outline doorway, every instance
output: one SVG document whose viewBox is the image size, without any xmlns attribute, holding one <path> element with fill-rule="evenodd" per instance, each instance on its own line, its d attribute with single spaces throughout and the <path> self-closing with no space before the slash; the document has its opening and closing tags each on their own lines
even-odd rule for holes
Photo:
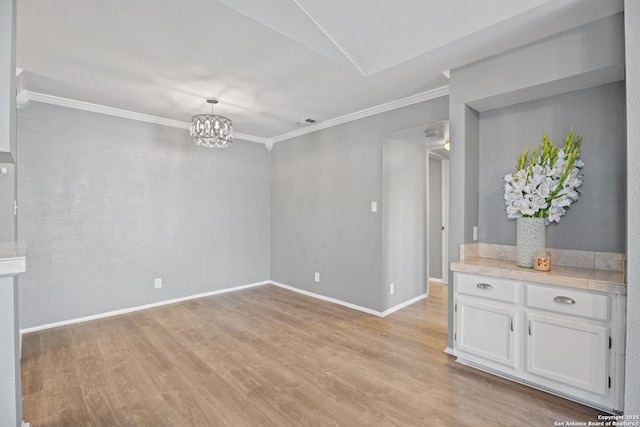
<svg viewBox="0 0 640 427">
<path fill-rule="evenodd" d="M 383 149 L 383 283 L 389 283 L 389 293 L 385 288 L 383 297 L 390 306 L 415 296 L 419 293 L 429 294 L 429 281 L 447 284 L 448 280 L 448 205 L 449 197 L 448 150 L 445 146 L 449 136 L 449 120 L 437 122 L 386 134 Z M 405 295 L 397 295 L 401 289 L 410 291 Z"/>
<path fill-rule="evenodd" d="M 431 152 L 427 152 L 428 174 L 428 232 L 429 280 L 442 283 L 447 284 L 448 280 L 448 191 L 449 186 L 448 179 L 449 162 L 448 157 L 442 156 Z"/>
<path fill-rule="evenodd" d="M 427 150 L 426 160 L 427 166 L 427 228 L 428 280 L 448 284 L 448 242 L 449 192 L 449 121 L 445 120 L 427 126 L 424 132 L 425 141 Z"/>
</svg>

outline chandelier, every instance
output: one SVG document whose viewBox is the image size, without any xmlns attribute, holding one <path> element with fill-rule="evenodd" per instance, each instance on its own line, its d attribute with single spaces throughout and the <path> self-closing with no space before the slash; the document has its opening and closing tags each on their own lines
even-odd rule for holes
<svg viewBox="0 0 640 427">
<path fill-rule="evenodd" d="M 190 131 L 191 138 L 193 143 L 200 146 L 219 148 L 228 147 L 233 141 L 233 132 L 232 121 L 224 116 L 213 115 L 213 105 L 219 102 L 217 98 L 206 98 L 207 103 L 211 104 L 211 114 L 201 114 L 192 116 Z"/>
</svg>

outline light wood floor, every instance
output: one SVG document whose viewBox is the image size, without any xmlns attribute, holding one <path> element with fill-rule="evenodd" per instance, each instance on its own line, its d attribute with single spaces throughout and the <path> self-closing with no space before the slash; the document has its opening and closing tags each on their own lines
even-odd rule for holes
<svg viewBox="0 0 640 427">
<path fill-rule="evenodd" d="M 110 318 L 33 333 L 24 336 L 22 367 L 24 419 L 34 426 L 355 426 L 553 426 L 555 421 L 596 421 L 598 411 L 458 364 L 445 353 L 447 324 L 445 286 L 433 283 L 431 296 L 383 319 L 272 286 L 265 286 L 166 306 Z"/>
</svg>

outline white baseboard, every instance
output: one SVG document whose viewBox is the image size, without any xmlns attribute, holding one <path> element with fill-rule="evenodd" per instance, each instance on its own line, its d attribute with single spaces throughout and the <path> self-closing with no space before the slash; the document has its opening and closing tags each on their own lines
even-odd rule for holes
<svg viewBox="0 0 640 427">
<path fill-rule="evenodd" d="M 425 293 L 418 296 L 397 305 L 388 309 L 383 312 L 382 313 L 382 317 L 384 317 L 410 305 L 414 303 L 427 297 L 428 297 L 428 293 Z"/>
<path fill-rule="evenodd" d="M 444 280 L 441 278 L 437 278 L 429 277 L 429 281 L 435 282 L 438 283 L 444 283 Z"/>
<path fill-rule="evenodd" d="M 428 296 L 428 294 L 422 294 L 412 299 L 397 305 L 382 312 L 365 307 L 357 305 L 333 298 L 308 291 L 274 281 L 270 281 L 270 283 L 276 286 L 292 291 L 308 296 L 343 306 L 363 312 L 380 317 L 384 317 L 390 314 L 416 302 Z"/>
<path fill-rule="evenodd" d="M 115 310 L 98 314 L 56 322 L 20 329 L 20 351 L 22 346 L 22 335 L 33 332 L 94 320 L 110 317 L 133 312 L 161 306 L 204 297 L 270 284 L 308 296 L 347 307 L 353 309 L 383 318 L 428 296 L 428 294 L 423 294 L 390 308 L 382 312 L 361 306 L 318 294 L 274 281 L 265 281 L 192 295 L 138 306 Z"/>
<path fill-rule="evenodd" d="M 453 349 L 449 347 L 445 348 L 444 351 L 445 353 L 450 355 L 454 355 Z"/>
<path fill-rule="evenodd" d="M 318 294 L 274 281 L 270 281 L 270 283 L 276 286 L 292 291 L 308 296 L 322 300 L 340 305 L 370 314 L 380 317 L 384 317 L 382 313 L 378 311 L 343 301 L 333 298 Z"/>
<path fill-rule="evenodd" d="M 20 329 L 21 341 L 22 343 L 22 335 L 24 334 L 62 326 L 74 324 L 103 318 L 110 317 L 151 308 L 180 302 L 188 300 L 211 296 L 264 285 L 271 283 L 270 281 L 265 281 L 244 285 L 198 294 L 143 305 L 101 313 L 94 315 L 71 319 L 63 321 L 40 325 L 28 328 Z"/>
</svg>

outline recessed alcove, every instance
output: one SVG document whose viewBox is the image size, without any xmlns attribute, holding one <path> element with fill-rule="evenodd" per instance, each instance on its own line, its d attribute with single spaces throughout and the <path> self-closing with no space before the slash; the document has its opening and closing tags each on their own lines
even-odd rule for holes
<svg viewBox="0 0 640 427">
<path fill-rule="evenodd" d="M 600 148 L 594 151 L 590 148 L 584 153 L 600 162 L 599 156 L 608 154 L 605 133 L 614 129 L 615 148 L 621 149 L 625 147 L 624 111 L 624 83 L 624 52 L 623 15 L 617 14 L 582 26 L 549 38 L 451 71 L 450 88 L 450 128 L 451 144 L 450 169 L 450 227 L 449 260 L 458 260 L 460 244 L 473 242 L 473 226 L 479 226 L 480 242 L 510 244 L 515 237 L 515 224 L 511 234 L 502 201 L 498 198 L 502 191 L 502 182 L 496 178 L 513 170 L 516 155 L 527 146 L 537 146 L 545 129 L 558 141 L 573 126 L 586 137 L 585 144 L 589 143 L 588 134 L 598 133 L 595 140 Z M 586 232 L 588 227 L 597 227 L 598 221 L 619 221 L 621 229 L 614 228 L 612 243 L 605 247 L 587 249 L 624 252 L 624 205 L 617 207 L 617 217 L 610 218 L 595 208 L 596 222 L 587 221 L 575 212 L 569 212 L 566 222 L 574 220 L 569 229 L 550 241 L 566 249 L 586 249 L 590 242 L 581 237 L 579 241 L 562 245 L 562 236 Z M 613 156 L 601 172 L 610 186 L 619 183 L 617 191 L 624 197 L 624 156 Z M 593 92 L 607 95 L 607 105 L 590 105 L 598 101 Z M 618 178 L 606 174 L 617 164 L 620 169 Z M 599 188 L 588 198 L 598 198 L 603 189 Z M 451 304 L 453 289 L 450 289 L 450 326 L 452 321 Z M 453 342 L 452 328 L 449 328 L 449 344 Z M 611 202 L 598 199 L 598 205 Z M 486 141 L 496 137 L 501 141 Z M 453 283 L 452 272 L 448 282 Z"/>
<path fill-rule="evenodd" d="M 608 252 L 624 252 L 625 240 L 625 219 L 626 133 L 624 82 L 616 82 L 479 113 L 479 207 L 478 216 L 479 242 L 509 245 L 515 245 L 515 220 L 507 219 L 503 197 L 503 176 L 514 171 L 517 156 L 528 146 L 531 151 L 539 146 L 543 132 L 547 132 L 553 141 L 561 146 L 566 135 L 572 127 L 583 137 L 581 148 L 581 159 L 586 163 L 583 169 L 584 181 L 579 190 L 581 194 L 579 200 L 570 207 L 558 223 L 549 224 L 546 228 L 547 246 L 551 248 Z"/>
</svg>

